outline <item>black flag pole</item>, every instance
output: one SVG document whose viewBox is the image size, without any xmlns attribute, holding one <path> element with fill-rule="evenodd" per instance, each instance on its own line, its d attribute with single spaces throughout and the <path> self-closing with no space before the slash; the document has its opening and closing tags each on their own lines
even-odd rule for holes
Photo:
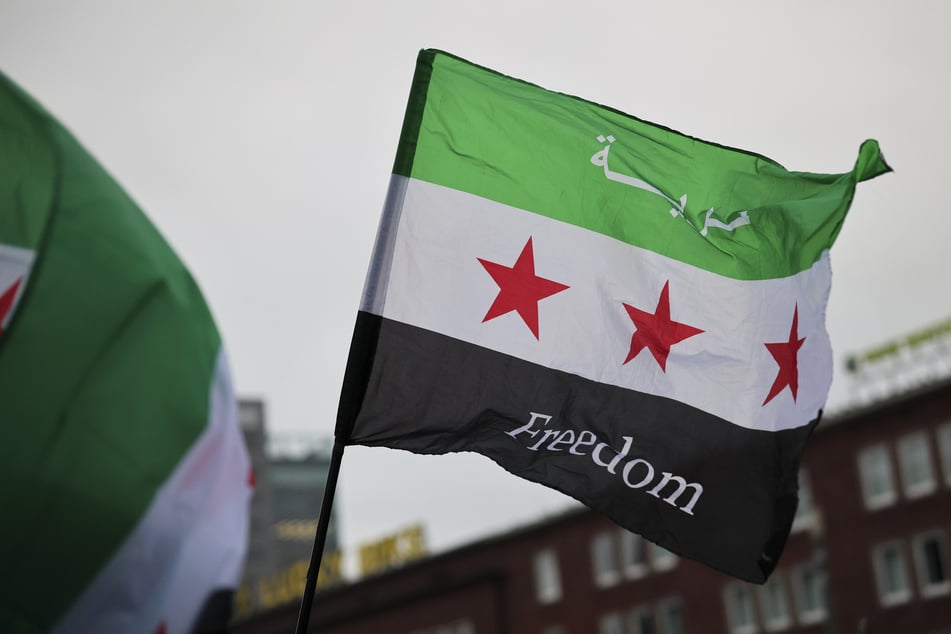
<svg viewBox="0 0 951 634">
<path fill-rule="evenodd" d="M 328 530 L 334 496 L 345 446 L 349 443 L 354 422 L 368 384 L 382 319 L 359 310 L 357 317 L 342 386 L 334 435 L 334 442 L 327 480 L 319 513 L 312 556 L 306 579 L 295 634 L 306 634 L 309 624 L 312 605 Z"/>
<path fill-rule="evenodd" d="M 319 513 L 311 559 L 307 575 L 296 628 L 296 634 L 305 634 L 309 626 L 310 616 L 328 530 L 334 496 L 343 455 L 345 443 L 335 437 L 327 480 Z"/>
</svg>

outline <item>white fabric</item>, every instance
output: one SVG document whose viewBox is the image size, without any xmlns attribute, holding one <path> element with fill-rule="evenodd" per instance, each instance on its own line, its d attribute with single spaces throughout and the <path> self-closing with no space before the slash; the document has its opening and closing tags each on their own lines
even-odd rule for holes
<svg viewBox="0 0 951 634">
<path fill-rule="evenodd" d="M 164 623 L 166 634 L 183 634 L 188 632 L 209 594 L 215 590 L 236 587 L 243 569 L 248 539 L 249 507 L 252 490 L 248 480 L 250 462 L 237 420 L 237 408 L 226 357 L 222 350 L 218 357 L 211 393 L 208 425 L 158 492 L 141 521 L 56 627 L 55 633 L 152 634 Z"/>
<path fill-rule="evenodd" d="M 27 280 L 35 259 L 35 252 L 31 250 L 4 244 L 0 244 L 0 296 L 20 279 L 21 281 L 10 311 L 4 316 L 0 314 L 0 330 L 6 328 L 9 324 L 15 311 L 16 306 L 26 287 Z"/>
<path fill-rule="evenodd" d="M 624 243 L 604 235 L 446 187 L 409 178 L 387 204 L 399 206 L 399 225 L 378 239 L 391 241 L 394 254 L 385 293 L 365 294 L 363 310 L 599 382 L 675 399 L 744 427 L 768 431 L 799 427 L 814 419 L 826 399 L 832 375 L 832 353 L 824 323 L 830 280 L 828 251 L 808 270 L 787 278 L 758 281 L 736 281 Z M 535 274 L 571 287 L 539 302 L 539 341 L 515 311 L 482 323 L 500 289 L 476 258 L 512 267 L 530 236 L 533 240 Z M 622 303 L 654 314 L 664 283 L 669 281 L 670 318 L 706 331 L 672 346 L 664 373 L 647 348 L 625 365 L 634 326 Z M 798 353 L 798 393 L 795 402 L 788 387 L 763 406 L 779 368 L 764 343 L 787 342 L 796 306 L 798 310 L 798 338 L 806 338 Z"/>
</svg>

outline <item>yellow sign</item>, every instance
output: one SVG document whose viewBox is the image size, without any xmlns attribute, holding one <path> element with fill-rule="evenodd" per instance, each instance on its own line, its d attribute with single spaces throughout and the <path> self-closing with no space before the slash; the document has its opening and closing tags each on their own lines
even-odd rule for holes
<svg viewBox="0 0 951 634">
<path fill-rule="evenodd" d="M 860 370 L 863 366 L 891 358 L 897 358 L 904 349 L 913 350 L 925 344 L 937 342 L 951 336 L 951 320 L 946 320 L 903 337 L 891 341 L 859 354 L 853 355 L 847 359 L 847 367 L 849 371 L 854 372 Z"/>
<path fill-rule="evenodd" d="M 414 524 L 380 540 L 364 544 L 359 547 L 359 553 L 360 571 L 362 575 L 368 575 L 384 571 L 407 563 L 427 555 L 424 530 L 421 524 Z"/>
<path fill-rule="evenodd" d="M 242 584 L 234 596 L 235 615 L 238 619 L 247 617 L 257 611 L 276 607 L 297 601 L 303 596 L 309 564 L 309 560 L 299 560 L 290 566 L 274 573 L 258 579 L 255 585 Z M 324 553 L 316 586 L 318 590 L 340 583 L 342 579 L 342 556 L 340 551 Z"/>
<path fill-rule="evenodd" d="M 303 541 L 312 542 L 315 538 L 317 522 L 316 520 L 293 519 L 280 521 L 274 525 L 273 530 L 277 539 L 287 541 Z"/>
</svg>

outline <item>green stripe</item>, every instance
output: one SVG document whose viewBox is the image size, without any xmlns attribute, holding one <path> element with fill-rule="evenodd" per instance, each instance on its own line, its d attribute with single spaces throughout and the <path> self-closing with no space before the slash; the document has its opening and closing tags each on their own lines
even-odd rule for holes
<svg viewBox="0 0 951 634">
<path fill-rule="evenodd" d="M 0 631 L 48 629 L 71 604 L 138 521 L 156 493 L 207 424 L 209 393 L 220 341 L 211 316 L 192 278 L 162 238 L 131 200 L 62 127 L 42 113 L 45 134 L 32 137 L 55 157 L 50 228 L 16 320 L 0 348 L 0 392 L 6 441 L 0 444 L 0 508 L 5 510 L 0 535 L 0 557 L 5 571 L 0 577 Z M 1 113 L 16 105 L 11 86 L 0 81 Z"/>
<path fill-rule="evenodd" d="M 432 55 L 427 55 L 424 50 L 419 55 L 404 118 L 398 150 L 393 169 L 394 173 L 401 174 L 408 174 L 412 168 L 416 151 L 416 144 L 425 107 L 427 94 L 432 68 Z"/>
<path fill-rule="evenodd" d="M 53 202 L 55 171 L 55 156 L 50 144 L 44 118 L 32 99 L 12 84 L 0 72 L 0 90 L 4 91 L 0 103 L 0 211 L 0 243 L 36 250 L 44 232 Z"/>
<path fill-rule="evenodd" d="M 789 172 L 769 158 L 709 143 L 637 119 L 612 109 L 516 80 L 438 51 L 421 51 L 410 102 L 415 120 L 419 101 L 426 102 L 418 128 L 405 127 L 395 172 L 471 193 L 595 231 L 735 279 L 764 279 L 788 276 L 809 268 L 835 240 L 852 199 L 856 183 L 889 171 L 874 140 L 865 142 L 853 172 L 837 175 Z M 598 135 L 614 135 L 608 163 L 612 171 L 647 182 L 675 202 L 687 194 L 685 217 L 671 217 L 671 204 L 661 196 L 610 179 L 590 160 L 602 147 Z M 751 223 L 730 232 L 711 227 L 706 238 L 700 235 L 709 208 L 715 209 L 713 218 L 727 224 L 746 210 Z"/>
</svg>

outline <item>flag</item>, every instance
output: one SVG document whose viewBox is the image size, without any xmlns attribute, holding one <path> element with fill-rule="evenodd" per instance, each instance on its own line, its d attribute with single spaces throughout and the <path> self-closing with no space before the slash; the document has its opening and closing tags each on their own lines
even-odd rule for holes
<svg viewBox="0 0 951 634">
<path fill-rule="evenodd" d="M 863 143 L 853 171 L 836 175 L 793 172 L 760 155 L 705 142 L 581 99 L 548 91 L 438 51 L 424 50 L 419 55 L 392 177 L 353 338 L 338 414 L 337 438 L 350 444 L 393 447 L 430 455 L 469 450 L 487 456 L 512 473 L 562 491 L 668 550 L 752 582 L 764 582 L 776 565 L 797 507 L 797 467 L 807 439 L 819 419 L 831 380 L 832 352 L 823 322 L 830 285 L 829 250 L 842 225 L 857 183 L 889 170 L 874 140 Z"/>
<path fill-rule="evenodd" d="M 4 440 L 0 445 L 0 562 L 0 632 L 190 633 L 198 620 L 214 614 L 223 597 L 237 585 L 247 544 L 250 464 L 237 423 L 237 407 L 220 336 L 197 286 L 181 262 L 129 197 L 55 120 L 7 78 L 0 73 L 0 327 L 0 408 Z"/>
</svg>

